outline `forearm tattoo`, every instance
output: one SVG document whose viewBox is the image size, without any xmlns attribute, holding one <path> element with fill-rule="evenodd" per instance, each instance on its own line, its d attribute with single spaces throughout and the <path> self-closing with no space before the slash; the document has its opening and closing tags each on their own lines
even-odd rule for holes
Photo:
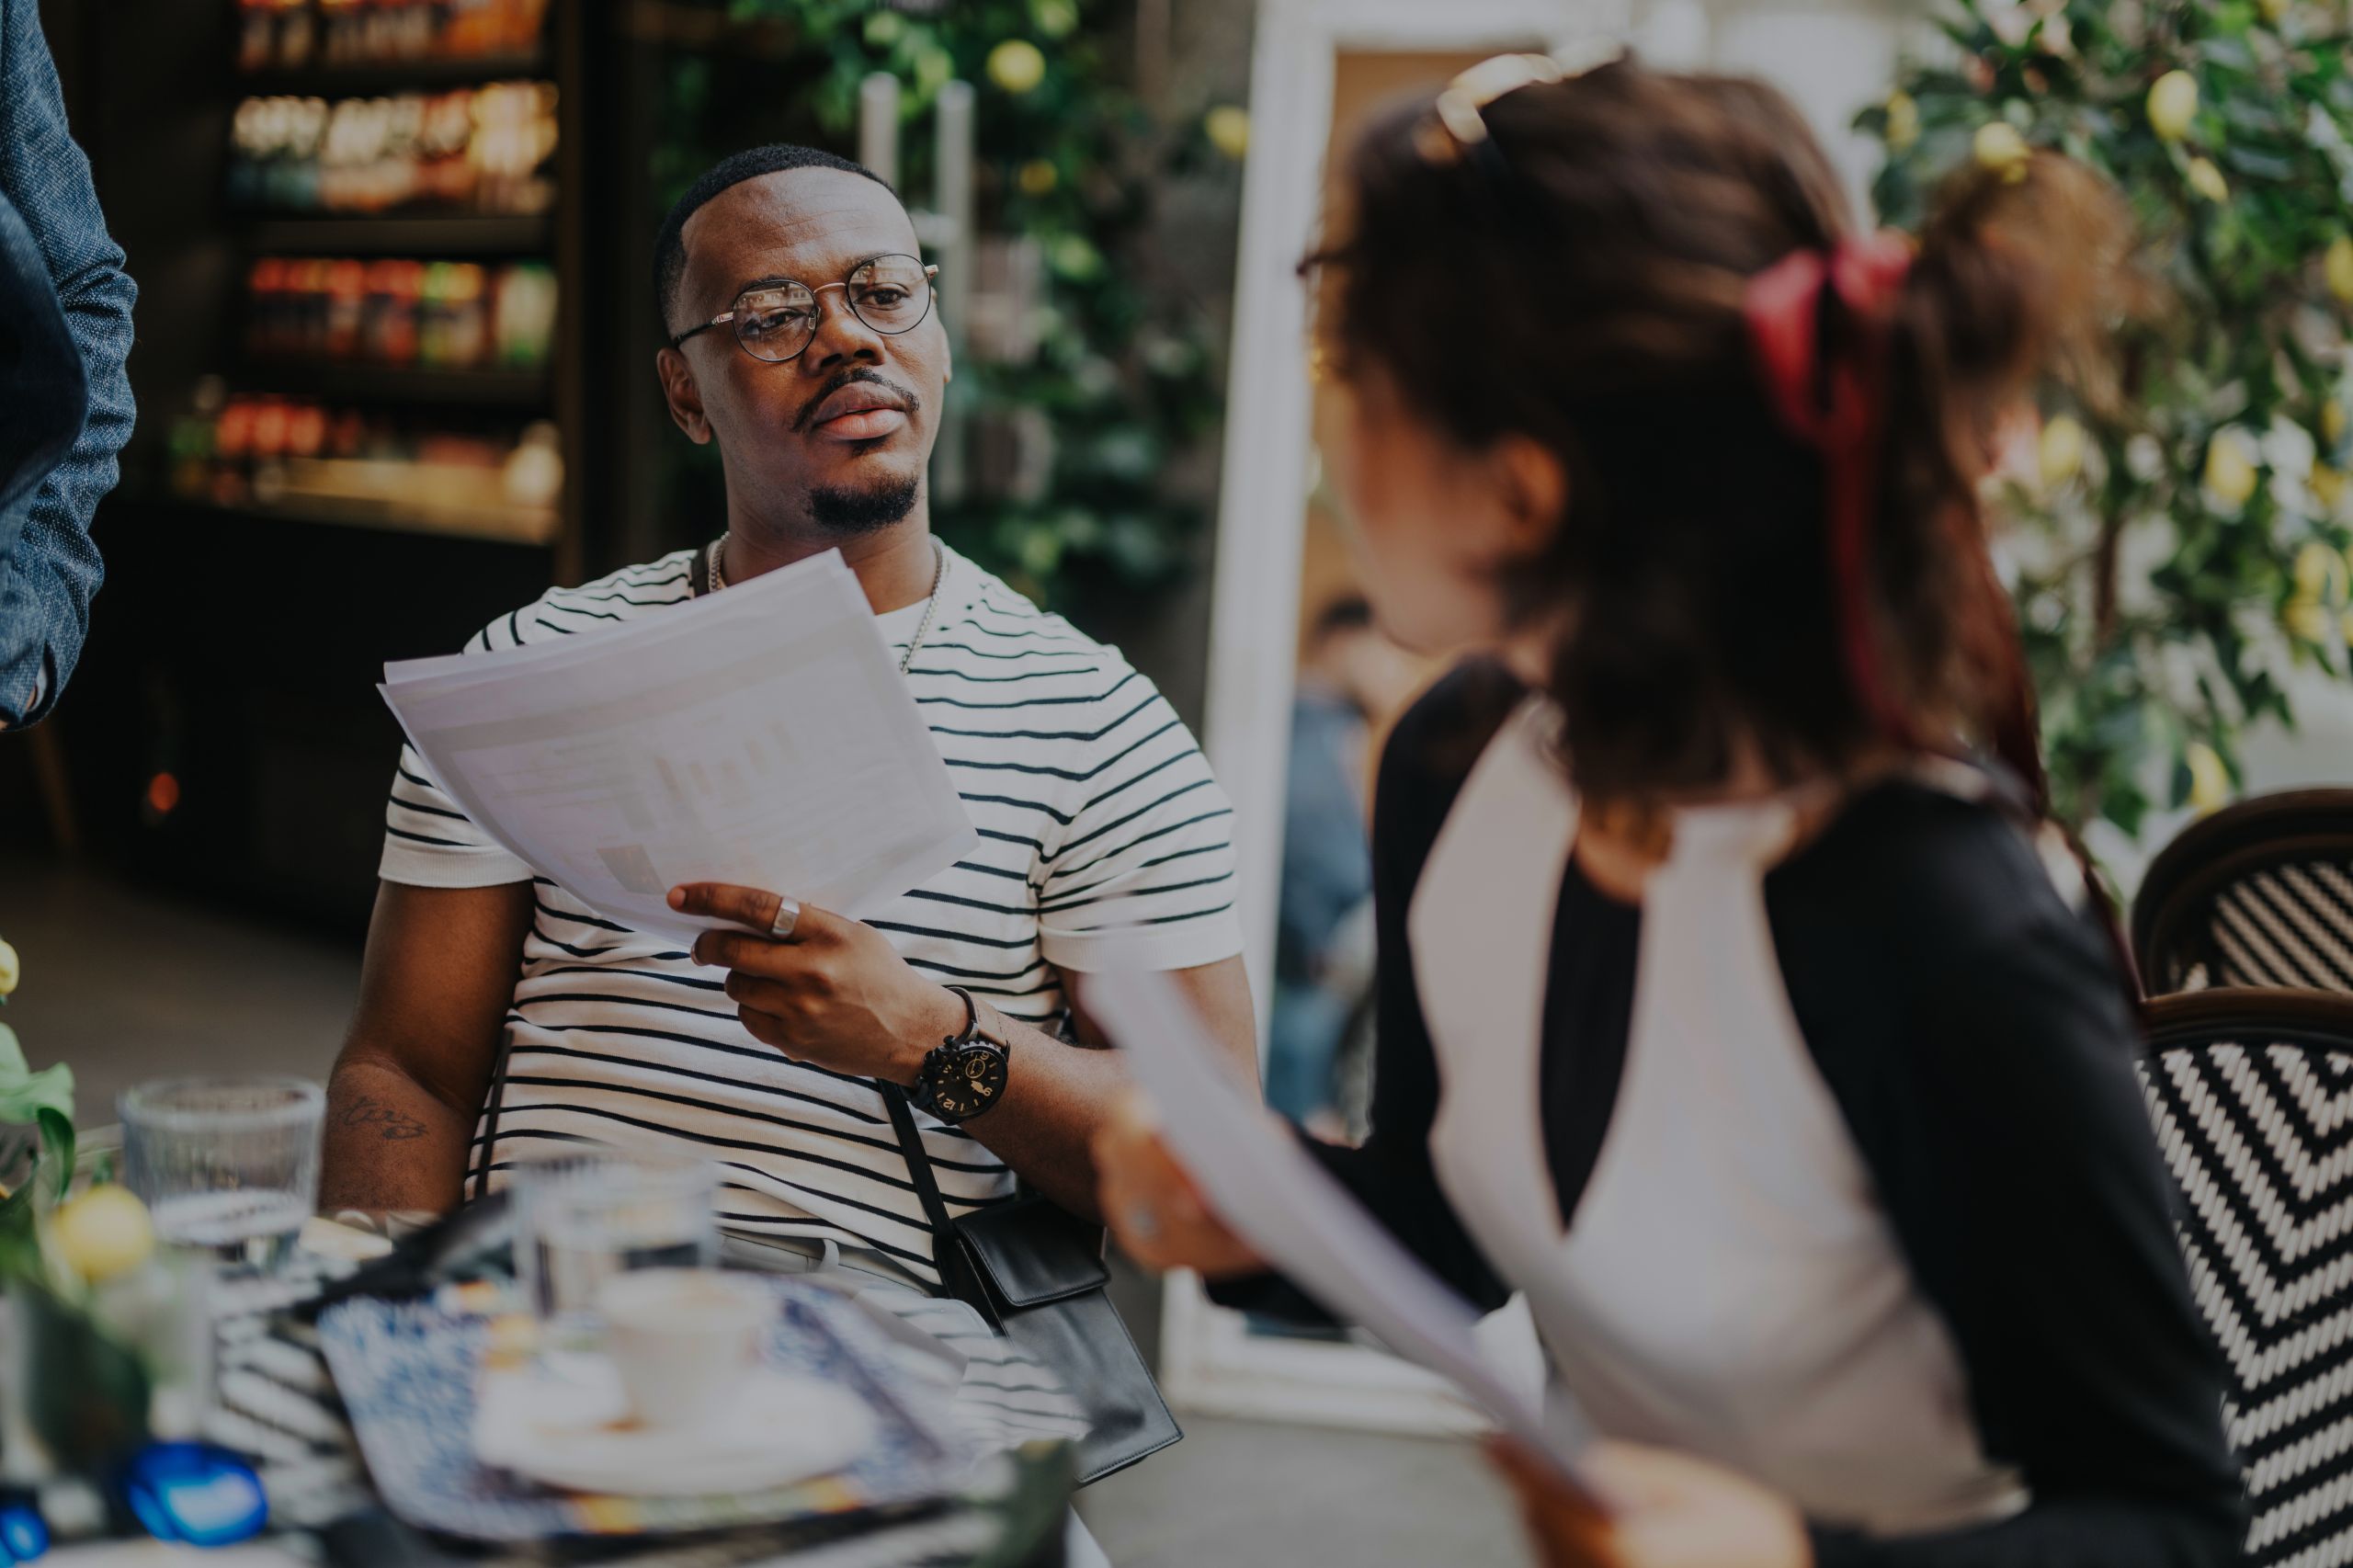
<svg viewBox="0 0 2353 1568">
<path fill-rule="evenodd" d="M 341 1112 L 338 1119 L 342 1126 L 355 1130 L 367 1127 L 379 1128 L 382 1141 L 408 1141 L 423 1136 L 428 1130 L 423 1122 L 369 1096 L 362 1096 Z"/>
</svg>

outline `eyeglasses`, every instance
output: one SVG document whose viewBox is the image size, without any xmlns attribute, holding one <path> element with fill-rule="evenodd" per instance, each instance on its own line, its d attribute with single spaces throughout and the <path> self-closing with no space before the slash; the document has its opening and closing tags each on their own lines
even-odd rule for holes
<svg viewBox="0 0 2353 1568">
<path fill-rule="evenodd" d="M 670 339 L 674 348 L 703 331 L 731 325 L 737 344 L 753 358 L 770 363 L 788 362 L 807 350 L 823 319 L 818 295 L 839 288 L 852 313 L 870 329 L 886 335 L 898 335 L 919 326 L 930 312 L 938 267 L 908 255 L 886 255 L 860 263 L 844 280 L 813 288 L 791 279 L 765 282 L 745 289 L 726 312 Z"/>
<path fill-rule="evenodd" d="M 1517 53 L 1495 56 L 1457 74 L 1434 101 L 1430 117 L 1415 131 L 1415 148 L 1427 163 L 1449 165 L 1490 139 L 1483 112 L 1497 100 L 1528 85 L 1558 84 L 1625 58 L 1623 44 L 1597 37 L 1546 54 Z"/>
</svg>

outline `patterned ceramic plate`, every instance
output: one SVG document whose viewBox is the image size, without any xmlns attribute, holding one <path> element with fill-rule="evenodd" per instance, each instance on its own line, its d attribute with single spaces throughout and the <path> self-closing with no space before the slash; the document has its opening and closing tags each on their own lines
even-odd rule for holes
<svg viewBox="0 0 2353 1568">
<path fill-rule="evenodd" d="M 860 1398 L 843 1386 L 755 1367 L 733 1385 L 731 1406 L 710 1421 L 676 1428 L 656 1428 L 629 1419 L 629 1399 L 612 1365 L 601 1357 L 574 1353 L 487 1372 L 479 1384 L 473 1448 L 483 1461 L 563 1490 L 634 1495 L 697 1496 L 721 1492 L 766 1490 L 835 1471 L 856 1460 L 871 1439 L 873 1422 Z"/>
<path fill-rule="evenodd" d="M 782 1278 L 769 1282 L 780 1300 L 767 1347 L 767 1364 L 779 1373 L 833 1385 L 855 1396 L 873 1418 L 873 1434 L 855 1459 L 832 1474 L 767 1491 L 673 1497 L 587 1495 L 555 1492 L 481 1462 L 473 1449 L 477 1386 L 493 1350 L 490 1320 L 452 1315 L 427 1303 L 355 1299 L 328 1309 L 318 1324 L 323 1346 L 374 1482 L 393 1513 L 418 1528 L 486 1540 L 517 1541 L 563 1536 L 656 1533 L 805 1520 L 940 1500 L 954 1494 L 975 1455 L 930 1408 L 936 1401 L 892 1362 L 887 1339 L 852 1302 L 824 1290 Z"/>
</svg>

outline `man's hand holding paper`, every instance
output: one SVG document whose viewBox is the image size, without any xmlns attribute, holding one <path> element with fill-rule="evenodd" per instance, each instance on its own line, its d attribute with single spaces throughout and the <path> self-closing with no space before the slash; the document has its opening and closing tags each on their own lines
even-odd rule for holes
<svg viewBox="0 0 2353 1568">
<path fill-rule="evenodd" d="M 1215 1215 L 1202 1233 L 1239 1269 L 1250 1255 L 1266 1259 L 1341 1321 L 1360 1325 L 1395 1351 L 1446 1377 L 1503 1428 L 1553 1468 L 1563 1483 L 1592 1496 L 1575 1467 L 1591 1437 L 1581 1411 L 1563 1398 L 1540 1408 L 1529 1392 L 1489 1367 L 1473 1336 L 1477 1315 L 1468 1302 L 1428 1272 L 1285 1131 L 1272 1128 L 1257 1097 L 1234 1079 L 1189 1002 L 1159 974 L 1120 972 L 1087 976 L 1080 998 L 1123 1054 L 1165 1123 L 1167 1146 Z"/>
<path fill-rule="evenodd" d="M 785 937 L 775 936 L 783 900 L 776 893 L 728 884 L 695 883 L 672 890 L 669 902 L 680 912 L 745 926 L 746 930 L 707 930 L 694 940 L 694 960 L 731 971 L 723 987 L 749 1034 L 791 1057 L 837 1074 L 902 1084 L 913 1082 L 930 1047 L 961 1029 L 965 1013 L 958 998 L 912 968 L 882 935 L 870 926 L 802 903 Z"/>
</svg>

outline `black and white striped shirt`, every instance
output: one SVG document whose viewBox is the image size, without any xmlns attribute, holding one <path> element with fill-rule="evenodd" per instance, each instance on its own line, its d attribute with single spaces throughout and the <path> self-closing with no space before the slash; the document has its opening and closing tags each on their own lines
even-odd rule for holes
<svg viewBox="0 0 2353 1568">
<path fill-rule="evenodd" d="M 1239 954 L 1230 806 L 1187 729 L 1150 682 L 1120 657 L 950 551 L 934 622 L 907 676 L 982 840 L 971 857 L 870 916 L 918 971 L 986 996 L 1007 1015 L 1053 1029 L 1064 1008 L 1061 971 L 1193 968 Z M 443 889 L 533 882 L 535 909 L 506 1024 L 507 1054 L 492 1089 L 498 1116 L 477 1128 L 469 1176 L 495 1187 L 509 1165 L 567 1140 L 697 1153 L 723 1167 L 722 1223 L 743 1233 L 831 1240 L 883 1250 L 932 1278 L 929 1231 L 874 1085 L 788 1060 L 745 1031 L 716 972 L 695 965 L 676 943 L 601 918 L 484 835 L 440 790 L 412 749 L 404 748 L 391 796 L 381 875 L 389 881 Z M 467 651 L 497 650 L 594 630 L 688 600 L 699 555 L 688 550 L 540 599 L 485 627 Z M 921 1119 L 950 1210 L 975 1209 L 1010 1194 L 1012 1173 L 968 1134 Z M 927 608 L 918 604 L 880 618 L 885 638 L 903 650 Z"/>
</svg>

